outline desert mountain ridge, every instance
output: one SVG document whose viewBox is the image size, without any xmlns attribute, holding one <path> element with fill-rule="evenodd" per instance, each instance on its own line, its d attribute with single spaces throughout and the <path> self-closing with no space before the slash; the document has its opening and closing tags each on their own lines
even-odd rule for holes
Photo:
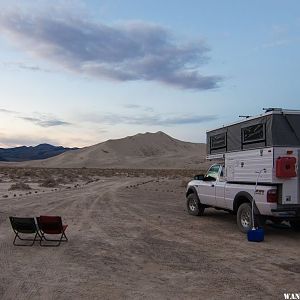
<svg viewBox="0 0 300 300">
<path fill-rule="evenodd" d="M 109 140 L 87 147 L 62 153 L 60 155 L 42 160 L 28 161 L 15 164 L 16 166 L 29 167 L 62 168 L 134 168 L 138 169 L 143 168 L 180 168 L 195 169 L 199 168 L 199 164 L 205 163 L 206 149 L 206 144 L 202 143 L 198 143 L 184 142 L 176 139 L 160 131 L 155 133 L 145 132 L 119 139 Z"/>
<path fill-rule="evenodd" d="M 0 148 L 0 161 L 8 161 L 16 162 L 21 161 L 36 160 L 49 158 L 58 155 L 67 151 L 78 149 L 79 148 L 69 148 L 61 146 L 56 146 L 44 143 L 36 146 L 24 146 L 9 148 Z"/>
</svg>

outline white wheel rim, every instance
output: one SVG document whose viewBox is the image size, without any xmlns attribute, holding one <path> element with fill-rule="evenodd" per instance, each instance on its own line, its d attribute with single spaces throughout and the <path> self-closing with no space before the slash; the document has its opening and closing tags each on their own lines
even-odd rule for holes
<svg viewBox="0 0 300 300">
<path fill-rule="evenodd" d="M 244 228 L 248 228 L 251 227 L 251 218 L 250 211 L 248 210 L 243 210 L 241 214 L 240 221 L 241 219 L 241 223 Z"/>
<path fill-rule="evenodd" d="M 189 201 L 189 207 L 191 211 L 195 211 L 196 207 L 196 201 L 193 199 Z"/>
</svg>

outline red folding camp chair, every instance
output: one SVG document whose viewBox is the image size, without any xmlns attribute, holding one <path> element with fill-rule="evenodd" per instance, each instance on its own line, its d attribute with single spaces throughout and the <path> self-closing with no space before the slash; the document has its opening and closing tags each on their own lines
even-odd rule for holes
<svg viewBox="0 0 300 300">
<path fill-rule="evenodd" d="M 41 236 L 40 245 L 43 246 L 59 246 L 61 242 L 65 241 L 69 241 L 68 240 L 65 234 L 65 231 L 68 225 L 64 225 L 62 224 L 62 220 L 60 216 L 39 216 L 41 217 L 37 217 L 37 221 Z M 48 235 L 59 235 L 61 236 L 57 239 L 50 239 L 45 236 Z M 43 241 L 46 241 L 46 243 L 43 243 Z M 53 244 L 52 242 L 58 242 Z"/>
</svg>

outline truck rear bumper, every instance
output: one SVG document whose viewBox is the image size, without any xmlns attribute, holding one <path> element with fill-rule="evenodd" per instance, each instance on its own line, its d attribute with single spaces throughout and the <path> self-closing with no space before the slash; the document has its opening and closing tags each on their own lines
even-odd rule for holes
<svg viewBox="0 0 300 300">
<path fill-rule="evenodd" d="M 285 219 L 300 219 L 300 205 L 278 205 L 276 209 L 271 209 L 273 216 Z"/>
</svg>

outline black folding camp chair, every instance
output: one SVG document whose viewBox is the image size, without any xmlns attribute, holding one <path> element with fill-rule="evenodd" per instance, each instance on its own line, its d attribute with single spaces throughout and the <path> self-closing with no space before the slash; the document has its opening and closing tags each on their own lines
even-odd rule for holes
<svg viewBox="0 0 300 300">
<path fill-rule="evenodd" d="M 39 233 L 38 228 L 35 222 L 35 219 L 30 217 L 24 217 L 26 218 L 20 217 L 9 217 L 15 236 L 13 243 L 16 246 L 32 246 L 35 242 L 36 241 L 40 241 L 41 237 Z M 33 243 L 21 243 L 17 244 L 16 241 L 18 239 L 22 241 L 30 241 Z M 30 234 L 35 236 L 32 238 L 24 238 L 23 235 L 27 235 Z"/>
</svg>

